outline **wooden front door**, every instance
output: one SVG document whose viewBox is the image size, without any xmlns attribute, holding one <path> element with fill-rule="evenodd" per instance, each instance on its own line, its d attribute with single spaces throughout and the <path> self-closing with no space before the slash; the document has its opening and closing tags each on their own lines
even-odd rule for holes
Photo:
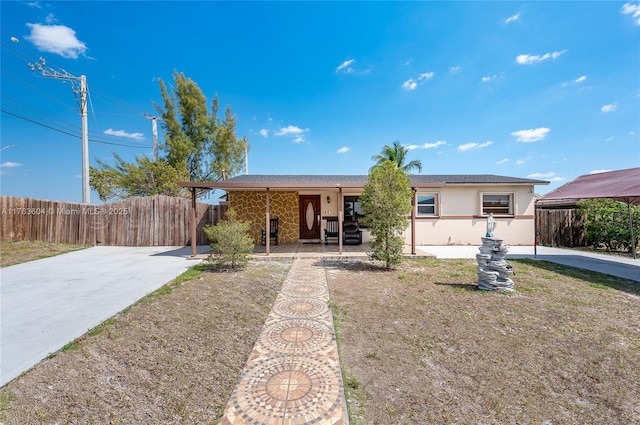
<svg viewBox="0 0 640 425">
<path fill-rule="evenodd" d="M 300 215 L 300 239 L 320 239 L 320 195 L 299 195 Z"/>
</svg>

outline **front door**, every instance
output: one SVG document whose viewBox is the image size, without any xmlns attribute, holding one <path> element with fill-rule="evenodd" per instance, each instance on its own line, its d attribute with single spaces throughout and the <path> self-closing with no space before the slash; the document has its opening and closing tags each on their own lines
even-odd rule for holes
<svg viewBox="0 0 640 425">
<path fill-rule="evenodd" d="M 320 195 L 299 195 L 300 215 L 300 239 L 320 239 Z"/>
</svg>

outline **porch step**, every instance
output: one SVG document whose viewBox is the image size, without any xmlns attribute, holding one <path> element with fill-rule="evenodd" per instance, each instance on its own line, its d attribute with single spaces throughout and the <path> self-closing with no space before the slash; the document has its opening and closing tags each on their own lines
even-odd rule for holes
<svg viewBox="0 0 640 425">
<path fill-rule="evenodd" d="M 301 239 L 300 238 L 299 243 L 304 244 L 321 244 L 323 240 L 319 239 Z"/>
</svg>

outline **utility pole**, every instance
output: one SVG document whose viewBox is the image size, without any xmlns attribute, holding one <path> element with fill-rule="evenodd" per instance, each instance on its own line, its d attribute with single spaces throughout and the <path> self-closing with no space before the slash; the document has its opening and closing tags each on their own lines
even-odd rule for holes
<svg viewBox="0 0 640 425">
<path fill-rule="evenodd" d="M 144 117 L 149 120 L 149 119 L 152 120 L 152 124 L 153 144 L 153 155 L 154 161 L 158 161 L 158 143 L 157 120 L 162 118 L 157 116 L 152 116 L 149 114 L 144 114 Z"/>
<path fill-rule="evenodd" d="M 82 160 L 82 203 L 90 203 L 89 176 L 88 130 L 87 107 L 87 83 L 85 74 L 77 77 L 62 69 L 59 71 L 46 66 L 46 60 L 41 57 L 35 64 L 29 63 L 28 65 L 32 72 L 40 72 L 42 76 L 70 82 L 73 91 L 75 95 L 80 109 L 81 121 Z"/>
</svg>

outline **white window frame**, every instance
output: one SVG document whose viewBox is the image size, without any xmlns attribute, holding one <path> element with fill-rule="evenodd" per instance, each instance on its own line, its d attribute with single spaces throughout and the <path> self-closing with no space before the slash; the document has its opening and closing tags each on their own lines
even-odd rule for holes
<svg viewBox="0 0 640 425">
<path fill-rule="evenodd" d="M 415 208 L 416 218 L 426 217 L 440 217 L 440 194 L 436 192 L 416 192 Z M 420 207 L 419 203 L 419 199 L 421 197 L 434 197 L 433 209 L 434 209 L 433 213 L 420 213 L 419 208 Z"/>
<path fill-rule="evenodd" d="M 487 216 L 492 211 L 494 216 L 515 216 L 515 192 L 481 192 L 479 198 L 479 206 L 480 216 Z M 498 212 L 489 210 L 485 212 L 484 200 L 485 196 L 493 196 L 491 195 L 504 196 L 508 196 L 508 212 Z M 495 207 L 497 209 L 501 207 Z"/>
</svg>

